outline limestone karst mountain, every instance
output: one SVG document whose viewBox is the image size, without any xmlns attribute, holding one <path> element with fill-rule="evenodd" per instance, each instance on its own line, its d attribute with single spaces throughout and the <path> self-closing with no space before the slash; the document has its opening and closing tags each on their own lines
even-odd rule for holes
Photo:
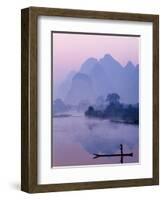
<svg viewBox="0 0 163 200">
<path fill-rule="evenodd" d="M 127 103 L 135 104 L 135 103 L 139 102 L 139 67 L 138 63 L 136 66 L 130 61 L 123 67 L 111 54 L 105 54 L 104 57 L 98 60 L 95 58 L 90 57 L 82 64 L 79 71 L 73 73 L 68 77 L 66 79 L 59 88 L 57 94 L 61 93 L 63 95 L 58 95 L 57 98 L 62 98 L 66 104 L 76 105 L 82 101 L 88 101 L 91 103 L 96 102 L 96 99 L 100 96 L 105 96 L 109 93 L 117 93 L 120 95 L 122 102 Z"/>
</svg>

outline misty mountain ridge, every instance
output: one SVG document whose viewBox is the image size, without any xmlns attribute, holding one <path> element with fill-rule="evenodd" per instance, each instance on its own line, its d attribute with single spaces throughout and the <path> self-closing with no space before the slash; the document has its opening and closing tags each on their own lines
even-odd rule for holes
<svg viewBox="0 0 163 200">
<path fill-rule="evenodd" d="M 67 104 L 73 105 L 77 105 L 83 101 L 87 101 L 91 104 L 95 103 L 98 97 L 101 96 L 105 97 L 109 93 L 117 93 L 121 96 L 121 102 L 134 104 L 139 102 L 139 64 L 135 65 L 129 60 L 126 65 L 122 66 L 116 59 L 109 54 L 105 54 L 104 57 L 98 60 L 95 58 L 90 57 L 82 64 L 78 72 L 70 72 L 70 73 L 63 82 L 58 88 L 56 92 L 56 98 L 60 98 Z"/>
<path fill-rule="evenodd" d="M 93 103 L 95 99 L 95 96 L 93 88 L 92 81 L 88 75 L 83 73 L 79 73 L 81 72 L 77 73 L 76 74 L 72 79 L 72 82 L 70 90 L 68 92 L 66 97 L 64 101 L 68 104 L 74 105 L 78 105 L 81 101 L 86 100 L 90 102 L 91 103 Z"/>
</svg>

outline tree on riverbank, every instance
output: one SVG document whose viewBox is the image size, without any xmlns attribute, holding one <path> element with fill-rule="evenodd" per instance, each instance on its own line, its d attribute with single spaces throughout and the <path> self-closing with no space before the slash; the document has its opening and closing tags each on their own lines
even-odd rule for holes
<svg viewBox="0 0 163 200">
<path fill-rule="evenodd" d="M 107 95 L 106 101 L 109 102 L 109 103 L 104 110 L 95 110 L 93 106 L 89 106 L 88 110 L 85 113 L 86 116 L 91 117 L 95 117 L 103 119 L 105 119 L 107 118 L 113 121 L 118 122 L 126 123 L 137 124 L 139 123 L 139 107 L 138 105 L 134 105 L 128 104 L 128 105 L 120 103 L 120 97 L 118 94 L 114 93 Z"/>
</svg>

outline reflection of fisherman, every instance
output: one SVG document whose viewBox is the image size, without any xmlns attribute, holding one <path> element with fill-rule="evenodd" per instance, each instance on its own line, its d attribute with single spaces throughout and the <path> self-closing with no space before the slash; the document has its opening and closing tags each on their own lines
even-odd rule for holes
<svg viewBox="0 0 163 200">
<path fill-rule="evenodd" d="M 123 146 L 124 145 L 120 144 L 120 154 L 92 154 L 94 155 L 93 159 L 95 159 L 101 157 L 116 157 L 120 156 L 120 163 L 123 163 L 123 161 L 124 163 L 123 158 L 127 156 L 133 157 L 133 153 L 123 153 Z"/>
</svg>

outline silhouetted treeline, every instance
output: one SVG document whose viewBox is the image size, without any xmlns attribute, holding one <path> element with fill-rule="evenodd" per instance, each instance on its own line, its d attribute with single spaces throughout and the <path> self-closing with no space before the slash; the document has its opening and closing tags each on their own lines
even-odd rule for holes
<svg viewBox="0 0 163 200">
<path fill-rule="evenodd" d="M 118 94 L 114 93 L 107 95 L 106 102 L 107 100 L 108 104 L 104 110 L 95 110 L 93 106 L 89 106 L 88 110 L 85 113 L 86 116 L 91 117 L 104 118 L 102 119 L 108 118 L 112 121 L 116 122 L 125 123 L 138 124 L 139 122 L 139 107 L 137 103 L 137 105 L 133 105 L 129 104 L 130 105 L 123 104 L 119 102 L 120 98 L 120 97 Z"/>
</svg>

